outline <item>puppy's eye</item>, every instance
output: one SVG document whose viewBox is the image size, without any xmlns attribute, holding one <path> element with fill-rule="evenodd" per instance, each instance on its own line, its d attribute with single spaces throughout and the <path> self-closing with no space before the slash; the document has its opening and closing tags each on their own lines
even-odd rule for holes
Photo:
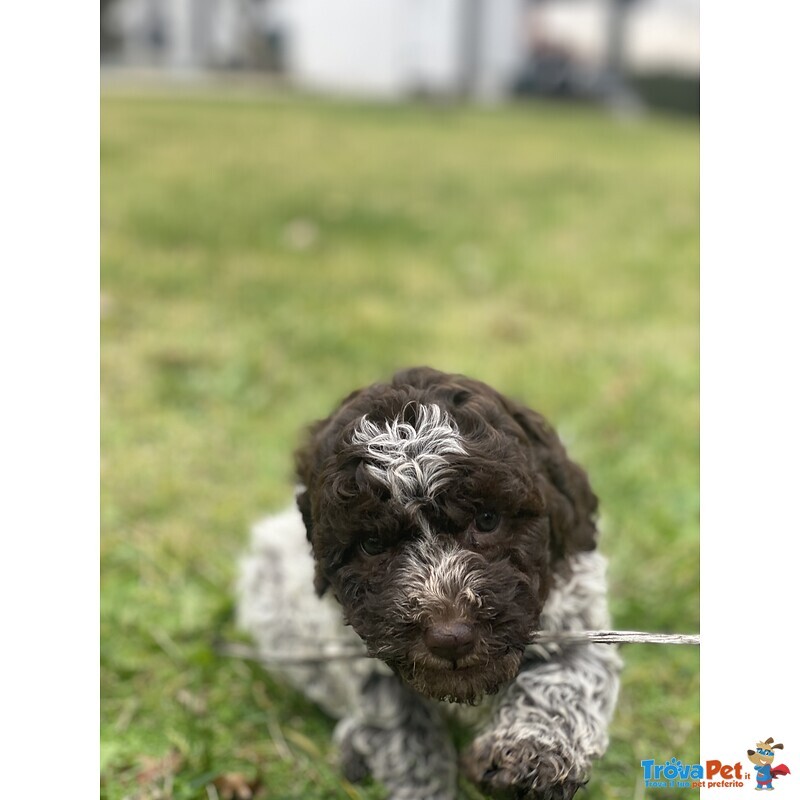
<svg viewBox="0 0 800 800">
<path fill-rule="evenodd" d="M 490 533 L 497 529 L 500 523 L 501 518 L 499 514 L 493 511 L 485 510 L 477 514 L 475 518 L 475 526 L 478 531 L 484 533 Z"/>
<path fill-rule="evenodd" d="M 360 547 L 363 552 L 368 555 L 377 555 L 385 551 L 386 547 L 380 538 L 376 537 L 371 537 L 364 540 L 360 543 Z"/>
</svg>

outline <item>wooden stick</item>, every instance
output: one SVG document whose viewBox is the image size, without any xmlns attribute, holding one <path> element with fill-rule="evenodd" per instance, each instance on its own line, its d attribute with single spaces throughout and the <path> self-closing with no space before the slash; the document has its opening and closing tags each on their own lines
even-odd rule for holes
<svg viewBox="0 0 800 800">
<path fill-rule="evenodd" d="M 582 643 L 619 644 L 700 645 L 700 634 L 675 634 L 651 633 L 636 631 L 593 631 L 557 632 L 539 631 L 534 633 L 528 651 L 535 655 L 535 646 L 545 644 L 572 645 Z M 257 649 L 246 645 L 230 643 L 221 645 L 219 651 L 222 655 L 270 664 L 317 663 L 334 660 L 346 660 L 366 657 L 370 657 L 363 648 L 357 645 L 345 645 L 341 643 L 320 642 L 316 650 L 312 649 L 287 653 L 276 652 L 260 653 Z"/>
</svg>

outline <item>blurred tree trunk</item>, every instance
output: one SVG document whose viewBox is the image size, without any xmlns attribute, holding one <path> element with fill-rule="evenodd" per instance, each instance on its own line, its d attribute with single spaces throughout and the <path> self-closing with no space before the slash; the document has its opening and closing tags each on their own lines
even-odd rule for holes
<svg viewBox="0 0 800 800">
<path fill-rule="evenodd" d="M 625 29 L 629 8 L 638 0 L 608 0 L 606 64 L 605 68 L 606 74 L 605 78 L 607 99 L 613 104 L 632 108 L 640 104 L 636 94 L 626 81 L 625 70 Z"/>
<path fill-rule="evenodd" d="M 100 0 L 100 47 L 101 57 L 113 51 L 119 43 L 117 38 L 108 28 L 107 19 L 108 21 L 107 13 L 109 8 L 116 0 Z"/>
</svg>

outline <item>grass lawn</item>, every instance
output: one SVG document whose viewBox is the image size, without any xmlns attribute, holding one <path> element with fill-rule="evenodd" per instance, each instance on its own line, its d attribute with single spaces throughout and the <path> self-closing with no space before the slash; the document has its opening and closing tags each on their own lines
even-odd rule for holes
<svg viewBox="0 0 800 800">
<path fill-rule="evenodd" d="M 696 123 L 660 118 L 625 124 L 591 110 L 559 105 L 494 110 L 343 104 L 279 95 L 137 94 L 116 89 L 102 97 L 102 797 L 215 798 L 214 778 L 236 772 L 262 781 L 266 799 L 381 798 L 380 786 L 353 787 L 338 777 L 329 719 L 249 662 L 217 656 L 214 641 L 235 639 L 232 586 L 250 522 L 291 499 L 291 452 L 305 423 L 326 414 L 349 389 L 387 377 L 400 366 L 422 363 L 479 377 L 543 412 L 560 431 L 573 457 L 586 466 L 603 509 L 602 549 L 609 556 L 612 608 L 616 628 L 692 632 L 699 627 L 699 293 L 698 132 Z M 643 790 L 639 760 L 695 759 L 699 756 L 698 650 L 639 645 L 623 650 L 626 665 L 610 750 L 596 768 L 584 798 L 687 798 L 688 790 Z M 464 785 L 463 797 L 480 796 Z"/>
</svg>

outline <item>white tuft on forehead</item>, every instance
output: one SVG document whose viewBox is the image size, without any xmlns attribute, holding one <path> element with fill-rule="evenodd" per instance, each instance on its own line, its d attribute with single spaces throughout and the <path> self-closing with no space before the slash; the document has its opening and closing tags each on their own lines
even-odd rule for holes
<svg viewBox="0 0 800 800">
<path fill-rule="evenodd" d="M 416 419 L 413 424 L 401 421 L 402 415 L 380 425 L 370 421 L 366 415 L 361 418 L 352 438 L 352 444 L 363 446 L 366 451 L 365 466 L 368 472 L 388 488 L 396 501 L 407 507 L 422 499 L 432 499 L 442 488 L 452 473 L 446 456 L 467 454 L 455 420 L 437 404 L 420 404 L 417 408 Z"/>
</svg>

